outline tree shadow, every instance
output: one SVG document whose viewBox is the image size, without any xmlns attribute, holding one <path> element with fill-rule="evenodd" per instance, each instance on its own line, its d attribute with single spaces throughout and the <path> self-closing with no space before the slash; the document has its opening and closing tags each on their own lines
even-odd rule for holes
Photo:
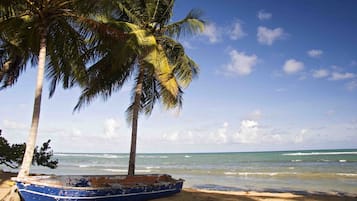
<svg viewBox="0 0 357 201">
<path fill-rule="evenodd" d="M 1 171 L 0 169 L 0 187 L 10 187 L 10 185 L 8 184 L 12 183 L 11 178 L 12 177 L 16 177 L 17 175 L 17 173 L 7 172 Z"/>
</svg>

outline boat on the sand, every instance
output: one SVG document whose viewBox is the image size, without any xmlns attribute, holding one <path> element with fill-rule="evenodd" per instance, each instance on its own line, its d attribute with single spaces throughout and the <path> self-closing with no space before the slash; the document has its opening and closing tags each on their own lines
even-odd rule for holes
<svg viewBox="0 0 357 201">
<path fill-rule="evenodd" d="M 75 175 L 53 176 L 30 176 L 23 178 L 13 178 L 17 185 L 21 198 L 25 201 L 105 201 L 144 201 L 169 196 L 180 192 L 182 188 L 184 180 L 180 179 L 173 179 L 170 175 L 162 174 L 151 174 L 149 175 L 122 176 L 120 175 L 93 175 L 81 176 Z"/>
</svg>

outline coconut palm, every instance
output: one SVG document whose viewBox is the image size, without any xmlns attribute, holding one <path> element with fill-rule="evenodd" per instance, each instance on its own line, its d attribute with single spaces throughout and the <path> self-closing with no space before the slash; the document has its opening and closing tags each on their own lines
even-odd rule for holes
<svg viewBox="0 0 357 201">
<path fill-rule="evenodd" d="M 47 77 L 51 79 L 50 90 L 50 96 L 54 92 L 57 84 L 61 83 L 64 88 L 72 87 L 85 71 L 85 64 L 87 59 L 85 55 L 87 46 L 85 40 L 88 36 L 81 27 L 84 22 L 84 15 L 78 11 L 82 9 L 87 10 L 82 7 L 84 1 L 89 7 L 90 1 L 68 0 L 0 0 L 0 7 L 0 77 L 1 89 L 14 85 L 21 74 L 30 64 L 34 67 L 37 63 L 37 79 L 33 112 L 31 127 L 26 145 L 26 149 L 22 166 L 17 177 L 23 177 L 28 175 L 29 173 L 35 147 L 39 123 L 44 75 L 46 69 Z"/>
<path fill-rule="evenodd" d="M 133 90 L 132 101 L 126 112 L 132 128 L 131 139 L 131 147 L 129 160 L 128 175 L 134 175 L 135 171 L 136 145 L 137 138 L 138 118 L 140 113 L 150 115 L 156 102 L 160 101 L 167 109 L 181 107 L 182 103 L 182 88 L 187 87 L 198 72 L 198 67 L 196 63 L 187 56 L 182 45 L 176 40 L 181 34 L 188 33 L 193 34 L 204 30 L 204 22 L 200 18 L 200 12 L 197 10 L 192 10 L 184 19 L 173 23 L 169 23 L 173 13 L 174 0 L 157 0 L 135 1 L 124 0 L 115 3 L 119 14 L 114 17 L 107 19 L 102 19 L 104 23 L 113 28 L 113 33 L 125 33 L 121 35 L 112 34 L 112 41 L 105 40 L 98 45 L 97 52 L 102 52 L 100 57 L 88 70 L 89 80 L 86 86 L 83 90 L 78 103 L 75 109 L 79 109 L 85 104 L 89 104 L 95 97 L 102 96 L 105 100 L 114 92 L 120 89 L 127 80 L 133 75 L 135 79 L 135 82 Z"/>
</svg>

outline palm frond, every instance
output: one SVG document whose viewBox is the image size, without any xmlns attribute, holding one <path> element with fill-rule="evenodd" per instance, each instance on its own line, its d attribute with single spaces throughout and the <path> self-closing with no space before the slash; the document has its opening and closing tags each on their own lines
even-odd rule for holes
<svg viewBox="0 0 357 201">
<path fill-rule="evenodd" d="M 181 109 L 183 100 L 183 92 L 179 86 L 178 91 L 178 93 L 174 96 L 171 92 L 167 90 L 165 86 L 163 86 L 159 83 L 158 85 L 161 103 L 165 108 L 166 109 L 170 109 L 177 108 Z"/>
<path fill-rule="evenodd" d="M 59 20 L 56 22 L 51 24 L 48 35 L 47 39 L 48 55 L 51 59 L 47 66 L 47 78 L 51 80 L 50 91 L 50 97 L 54 94 L 57 84 L 61 82 L 64 89 L 71 87 L 79 80 L 84 76 L 86 67 L 85 65 L 89 59 L 86 54 L 85 54 L 87 50 L 85 41 L 81 34 L 67 21 L 63 20 Z M 59 38 L 62 41 L 64 42 L 59 42 Z"/>
<path fill-rule="evenodd" d="M 205 23 L 204 20 L 201 19 L 202 13 L 200 10 L 194 9 L 192 9 L 185 18 L 177 22 L 175 22 L 164 27 L 163 30 L 168 36 L 175 37 L 179 38 L 181 34 L 194 34 L 199 33 L 204 31 L 204 27 Z"/>
<path fill-rule="evenodd" d="M 168 0 L 164 1 L 159 1 L 164 5 L 160 5 L 158 12 L 159 14 L 154 18 L 156 22 L 160 24 L 160 28 L 164 27 L 170 20 L 173 14 L 174 0 Z"/>
<path fill-rule="evenodd" d="M 175 77 L 178 81 L 180 85 L 181 86 L 186 87 L 190 84 L 193 79 L 197 77 L 199 72 L 199 68 L 197 64 L 186 54 L 184 48 L 180 43 L 169 37 L 165 36 L 163 36 L 159 42 L 162 45 L 168 59 L 170 63 L 173 67 L 173 71 L 175 75 Z"/>
<path fill-rule="evenodd" d="M 27 25 L 22 19 L 16 18 L 8 18 L 0 21 L 0 30 L 3 30 L 0 34 L 0 83 L 2 83 L 1 89 L 11 86 L 16 83 L 20 75 L 24 72 L 26 68 L 26 64 L 27 60 L 31 58 L 31 53 L 26 51 L 28 41 L 26 35 L 30 33 L 26 32 Z M 18 32 L 19 29 L 22 32 Z"/>
<path fill-rule="evenodd" d="M 25 69 L 26 65 L 26 59 L 20 55 L 11 55 L 11 59 L 1 64 L 0 69 L 0 83 L 2 83 L 0 87 L 0 90 L 6 88 L 15 84 L 21 74 Z"/>
<path fill-rule="evenodd" d="M 143 58 L 143 62 L 144 62 L 149 66 L 154 69 L 156 79 L 160 82 L 162 86 L 166 88 L 174 97 L 178 94 L 178 87 L 179 87 L 174 76 L 172 69 L 162 48 L 161 45 L 158 45 L 153 49 Z"/>
<path fill-rule="evenodd" d="M 119 65 L 118 62 L 113 62 L 113 58 L 116 57 L 109 52 L 108 51 L 108 55 L 105 56 L 98 61 L 89 68 L 87 73 L 87 82 L 81 86 L 83 89 L 79 99 L 76 106 L 75 105 L 74 111 L 79 110 L 85 105 L 90 104 L 97 96 L 101 96 L 105 100 L 110 97 L 112 93 L 120 89 L 129 78 L 133 70 L 132 66 L 134 65 L 136 60 L 135 57 L 129 57 L 126 61 Z"/>
<path fill-rule="evenodd" d="M 144 1 L 136 1 L 125 0 L 121 1 L 117 1 L 116 3 L 117 7 L 122 14 L 126 16 L 122 16 L 124 19 L 123 21 L 129 22 L 138 25 L 143 25 L 145 24 L 145 20 L 143 17 L 143 15 L 141 9 L 144 8 L 145 4 Z M 126 17 L 126 21 L 125 19 Z"/>
</svg>

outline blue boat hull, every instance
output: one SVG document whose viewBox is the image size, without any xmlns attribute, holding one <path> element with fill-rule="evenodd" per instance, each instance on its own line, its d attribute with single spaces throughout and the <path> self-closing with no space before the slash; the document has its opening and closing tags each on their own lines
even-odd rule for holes
<svg viewBox="0 0 357 201">
<path fill-rule="evenodd" d="M 183 180 L 175 180 L 175 182 L 158 183 L 150 185 L 137 185 L 129 187 L 101 187 L 97 188 L 87 187 L 62 187 L 47 185 L 42 185 L 37 183 L 33 184 L 26 182 L 17 181 L 17 185 L 21 198 L 25 201 L 94 201 L 140 201 L 144 201 L 168 196 L 172 195 L 181 191 L 183 184 Z"/>
</svg>

